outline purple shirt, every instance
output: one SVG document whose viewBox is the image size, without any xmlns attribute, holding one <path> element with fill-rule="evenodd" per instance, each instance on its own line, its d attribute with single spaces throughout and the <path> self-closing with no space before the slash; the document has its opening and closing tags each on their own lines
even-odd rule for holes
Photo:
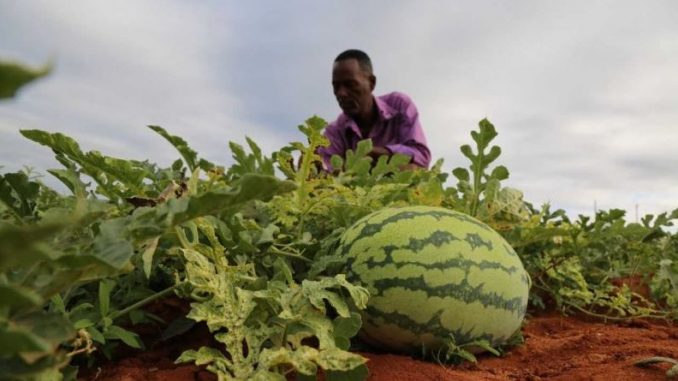
<svg viewBox="0 0 678 381">
<path fill-rule="evenodd" d="M 345 159 L 345 152 L 350 149 L 355 151 L 358 141 L 371 138 L 373 145 L 385 147 L 393 154 L 397 153 L 406 155 L 412 158 L 411 162 L 424 168 L 428 168 L 431 157 L 422 128 L 420 124 L 416 107 L 412 101 L 407 95 L 397 92 L 388 94 L 374 98 L 378 112 L 378 118 L 368 136 L 363 136 L 356 122 L 344 113 L 340 114 L 338 118 L 326 127 L 324 134 L 330 141 L 329 147 L 320 147 L 318 152 L 323 159 L 326 169 L 333 171 L 330 162 L 331 156 L 336 154 Z"/>
</svg>

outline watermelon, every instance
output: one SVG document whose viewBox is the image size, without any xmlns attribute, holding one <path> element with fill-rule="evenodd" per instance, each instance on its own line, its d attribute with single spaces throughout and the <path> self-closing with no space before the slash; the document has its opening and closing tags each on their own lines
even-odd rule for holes
<svg viewBox="0 0 678 381">
<path fill-rule="evenodd" d="M 346 260 L 347 279 L 367 287 L 371 296 L 363 316 L 362 339 L 385 350 L 400 352 L 416 352 L 422 349 L 435 351 L 445 347 L 452 337 L 457 346 L 485 338 L 493 347 L 505 343 L 520 327 L 526 311 L 530 280 L 517 254 L 499 234 L 483 223 L 465 214 L 438 207 L 411 206 L 400 208 L 388 208 L 373 213 L 359 220 L 342 235 L 337 250 Z M 475 347 L 470 350 L 477 353 L 481 348 Z"/>
</svg>

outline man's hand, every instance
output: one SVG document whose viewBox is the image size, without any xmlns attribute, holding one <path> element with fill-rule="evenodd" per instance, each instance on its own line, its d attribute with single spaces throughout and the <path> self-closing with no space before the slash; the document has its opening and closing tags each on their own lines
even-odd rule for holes
<svg viewBox="0 0 678 381">
<path fill-rule="evenodd" d="M 369 154 L 369 155 L 373 160 L 373 166 L 380 157 L 385 155 L 389 157 L 394 154 L 388 149 L 384 147 L 379 146 L 375 146 Z M 421 169 L 422 167 L 414 163 L 410 162 L 410 163 L 404 165 L 400 167 L 400 171 Z"/>
<path fill-rule="evenodd" d="M 409 164 L 404 165 L 399 168 L 401 172 L 402 171 L 409 171 L 413 170 L 422 169 L 422 167 L 418 165 L 413 163 L 409 163 Z"/>
<path fill-rule="evenodd" d="M 369 154 L 369 156 L 373 158 L 374 162 L 378 160 L 380 156 L 389 156 L 389 158 L 392 154 L 391 151 L 384 147 L 378 146 L 374 146 Z"/>
</svg>

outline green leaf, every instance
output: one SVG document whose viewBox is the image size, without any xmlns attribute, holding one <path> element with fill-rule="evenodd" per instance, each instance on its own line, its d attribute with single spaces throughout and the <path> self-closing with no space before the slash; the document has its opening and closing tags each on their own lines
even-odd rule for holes
<svg viewBox="0 0 678 381">
<path fill-rule="evenodd" d="M 127 345 L 133 348 L 141 349 L 144 346 L 137 334 L 115 325 L 113 325 L 108 327 L 103 336 L 108 339 L 118 339 L 122 341 Z"/>
<path fill-rule="evenodd" d="M 246 136 L 246 140 L 251 151 L 259 168 L 258 174 L 259 173 L 271 175 L 275 175 L 275 171 L 273 165 L 273 161 L 263 155 L 261 150 L 257 144 L 253 140 Z"/>
<path fill-rule="evenodd" d="M 482 339 L 480 340 L 476 340 L 466 344 L 462 345 L 462 347 L 478 347 L 496 356 L 500 356 L 501 354 L 498 350 L 493 347 L 492 346 L 488 340 Z"/>
<path fill-rule="evenodd" d="M 287 181 L 282 181 L 270 176 L 253 174 L 247 174 L 237 181 L 232 190 L 207 192 L 194 196 L 178 199 L 172 199 L 154 208 L 140 208 L 136 210 L 129 228 L 134 231 L 134 235 L 138 238 L 146 238 L 161 235 L 170 227 L 182 224 L 198 217 L 217 214 L 228 210 L 232 210 L 251 200 L 267 200 L 277 194 L 287 192 L 294 189 L 294 183 Z"/>
<path fill-rule="evenodd" d="M 359 142 L 358 143 L 355 151 L 351 150 L 346 151 L 345 167 L 344 170 L 362 176 L 368 176 L 371 166 L 372 159 L 367 156 L 371 151 L 373 147 L 371 139 L 366 139 Z"/>
<path fill-rule="evenodd" d="M 453 354 L 465 360 L 473 363 L 477 363 L 477 359 L 475 355 L 472 353 L 466 350 L 462 349 L 459 349 Z"/>
<path fill-rule="evenodd" d="M 334 272 L 329 275 L 334 274 L 341 272 L 341 269 L 345 267 L 346 260 L 343 256 L 334 254 L 330 254 L 324 255 L 314 258 L 308 273 L 308 279 L 312 279 L 316 277 L 329 269 Z"/>
<path fill-rule="evenodd" d="M 479 121 L 479 129 L 471 132 L 472 138 L 476 144 L 475 153 L 469 144 L 460 146 L 461 153 L 470 160 L 469 170 L 462 168 L 455 168 L 452 173 L 458 180 L 457 188 L 452 195 L 453 199 L 460 205 L 455 206 L 458 210 L 480 219 L 485 222 L 489 222 L 499 211 L 491 205 L 493 199 L 499 191 L 500 187 L 498 182 L 507 179 L 509 175 L 508 170 L 502 166 L 497 166 L 490 174 L 488 167 L 501 155 L 501 148 L 497 146 L 490 146 L 490 142 L 497 136 L 496 128 L 486 119 Z M 489 181 L 497 181 L 485 196 L 486 201 L 484 206 L 482 195 L 487 191 Z M 492 213 L 487 212 L 490 208 L 494 209 Z"/>
<path fill-rule="evenodd" d="M 333 323 L 334 327 L 335 343 L 337 347 L 343 350 L 349 350 L 351 342 L 350 343 L 350 338 L 356 335 L 362 326 L 361 315 L 353 311 L 349 317 L 342 317 L 340 316 L 336 318 Z"/>
<path fill-rule="evenodd" d="M 356 147 L 355 154 L 358 157 L 362 157 L 366 156 L 372 151 L 373 147 L 373 143 L 371 139 L 367 139 L 359 141 Z"/>
<path fill-rule="evenodd" d="M 159 126 L 149 125 L 148 127 L 160 135 L 164 138 L 171 144 L 175 147 L 182 157 L 187 165 L 190 171 L 196 170 L 197 165 L 197 152 L 190 148 L 187 143 L 183 138 L 169 134 L 166 130 Z"/>
<path fill-rule="evenodd" d="M 659 264 L 658 278 L 668 280 L 674 293 L 678 293 L 678 272 L 674 271 L 673 266 L 673 261 L 670 259 L 662 259 Z"/>
<path fill-rule="evenodd" d="M 51 348 L 50 344 L 28 330 L 9 330 L 5 327 L 0 327 L 0 349 L 0 356 L 11 356 L 23 352 L 31 352 L 46 353 L 51 352 Z"/>
<path fill-rule="evenodd" d="M 245 138 L 252 153 L 247 154 L 242 146 L 234 142 L 229 142 L 229 146 L 231 150 L 235 162 L 228 171 L 228 175 L 232 178 L 238 178 L 249 173 L 254 173 L 273 176 L 275 175 L 275 170 L 273 164 L 273 160 L 263 155 L 261 150 L 255 142 L 248 137 Z M 282 171 L 292 178 L 294 170 L 290 164 L 293 161 L 291 155 L 287 152 L 282 152 L 278 153 Z"/>
<path fill-rule="evenodd" d="M 93 327 L 95 324 L 92 320 L 88 319 L 84 318 L 86 319 L 81 319 L 75 322 L 73 325 L 75 329 L 81 329 L 91 327 Z"/>
<path fill-rule="evenodd" d="M 198 351 L 192 350 L 188 350 L 183 352 L 175 362 L 175 363 L 190 362 L 195 362 L 195 364 L 199 366 L 209 364 L 215 362 L 223 362 L 230 365 L 230 361 L 224 357 L 224 356 L 219 350 L 207 347 L 201 347 Z"/>
<path fill-rule="evenodd" d="M 20 132 L 23 136 L 40 144 L 50 147 L 55 151 L 71 158 L 80 158 L 84 156 L 77 141 L 61 133 L 50 133 L 40 130 L 20 130 Z"/>
<path fill-rule="evenodd" d="M 335 346 L 340 349 L 344 350 L 348 350 L 350 349 L 351 341 L 348 337 L 338 336 L 335 331 Z"/>
<path fill-rule="evenodd" d="M 116 285 L 116 281 L 109 279 L 104 279 L 99 282 L 98 296 L 99 300 L 99 311 L 102 317 L 108 316 L 110 309 L 110 294 L 112 290 Z"/>
<path fill-rule="evenodd" d="M 367 307 L 367 303 L 370 296 L 369 291 L 365 288 L 361 286 L 355 285 L 346 280 L 345 274 L 337 274 L 334 278 L 337 282 L 340 285 L 348 291 L 354 303 L 358 309 L 364 309 Z"/>
<path fill-rule="evenodd" d="M 342 169 L 344 165 L 344 159 L 340 156 L 335 154 L 334 156 L 333 154 L 330 160 L 330 163 L 333 169 L 338 170 L 338 169 Z"/>
<path fill-rule="evenodd" d="M 482 167 L 486 167 L 500 156 L 501 152 L 501 148 L 497 146 L 492 146 L 487 154 L 483 157 L 482 162 Z"/>
<path fill-rule="evenodd" d="M 144 195 L 145 191 L 144 179 L 151 176 L 148 165 L 142 162 L 127 160 L 106 156 L 97 151 L 82 152 L 78 143 L 73 139 L 61 133 L 50 133 L 39 130 L 21 130 L 20 133 L 29 139 L 51 148 L 57 155 L 57 159 L 65 157 L 81 166 L 80 171 L 93 178 L 99 186 L 96 191 L 114 201 L 133 196 Z M 66 167 L 73 169 L 71 164 Z"/>
<path fill-rule="evenodd" d="M 489 120 L 485 118 L 479 122 L 479 127 L 480 133 L 473 131 L 471 133 L 474 140 L 480 146 L 486 147 L 489 143 L 491 141 L 498 135 L 494 126 Z"/>
<path fill-rule="evenodd" d="M 130 321 L 133 326 L 141 323 L 145 321 L 149 321 L 147 320 L 150 316 L 154 316 L 152 314 L 148 314 L 141 310 L 136 309 L 128 312 L 128 316 Z"/>
<path fill-rule="evenodd" d="M 51 169 L 46 171 L 51 174 L 61 181 L 77 198 L 82 199 L 86 198 L 87 194 L 86 187 L 88 186 L 82 182 L 77 172 L 70 168 L 68 169 Z"/>
<path fill-rule="evenodd" d="M 354 337 L 359 331 L 362 325 L 362 321 L 360 313 L 352 312 L 349 317 L 342 317 L 340 316 L 336 318 L 333 323 L 334 325 L 334 331 L 337 336 L 349 338 Z"/>
<path fill-rule="evenodd" d="M 317 361 L 318 365 L 324 369 L 329 370 L 346 372 L 357 368 L 365 364 L 366 360 L 365 358 L 357 354 L 335 348 L 320 351 L 320 355 Z"/>
<path fill-rule="evenodd" d="M 54 352 L 60 344 L 75 336 L 75 331 L 69 321 L 59 313 L 49 313 L 41 311 L 37 311 L 12 322 L 11 326 L 0 327 L 0 356 L 7 356 L 15 354 L 21 354 L 24 360 L 31 362 L 46 354 Z"/>
<path fill-rule="evenodd" d="M 317 308 L 323 311 L 325 310 L 325 305 L 324 301 L 326 301 L 334 308 L 338 315 L 343 316 L 349 316 L 350 312 L 348 306 L 344 300 L 341 296 L 333 292 L 325 290 L 317 289 L 313 289 L 308 292 L 307 296 L 312 304 Z"/>
<path fill-rule="evenodd" d="M 509 178 L 509 172 L 507 168 L 503 166 L 498 166 L 493 169 L 493 170 L 490 176 L 492 178 L 499 180 L 505 180 Z"/>
<path fill-rule="evenodd" d="M 87 331 L 95 342 L 97 342 L 101 344 L 105 344 L 106 340 L 104 336 L 99 329 L 98 329 L 94 326 L 90 326 L 86 328 Z"/>
<path fill-rule="evenodd" d="M 316 115 L 315 115 L 305 121 L 307 127 L 304 129 L 302 129 L 302 132 L 307 132 L 307 134 L 311 134 L 308 132 L 311 131 L 316 134 L 318 134 L 327 126 L 327 122 L 322 118 Z"/>
<path fill-rule="evenodd" d="M 459 180 L 462 181 L 467 181 L 467 183 L 470 179 L 469 171 L 465 169 L 460 167 L 456 167 L 452 172 L 455 177 Z"/>
<path fill-rule="evenodd" d="M 276 275 L 272 279 L 283 282 L 287 284 L 294 284 L 294 279 L 293 272 L 288 262 L 282 258 L 279 257 L 274 260 L 273 266 L 276 271 Z"/>
<path fill-rule="evenodd" d="M 130 259 L 134 254 L 134 247 L 128 238 L 127 227 L 130 220 L 126 217 L 107 220 L 100 225 L 99 233 L 94 240 L 91 255 L 98 260 L 115 269 L 122 269 L 128 264 Z"/>
<path fill-rule="evenodd" d="M 171 322 L 168 325 L 163 331 L 161 335 L 161 340 L 165 341 L 189 331 L 190 329 L 194 327 L 196 323 L 195 321 L 184 316 L 180 316 L 175 319 Z"/>
<path fill-rule="evenodd" d="M 75 381 L 75 378 L 67 378 L 70 374 L 69 367 L 63 367 L 68 360 L 63 352 L 58 352 L 51 356 L 49 355 L 43 356 L 38 359 L 31 359 L 29 361 L 19 356 L 4 357 L 0 356 L 0 368 L 2 371 L 3 380 L 14 381 Z M 11 378 L 7 378 L 6 375 L 11 375 Z"/>
<path fill-rule="evenodd" d="M 470 160 L 473 162 L 476 158 L 477 156 L 474 154 L 473 153 L 471 147 L 468 145 L 462 145 L 460 148 L 460 150 L 464 156 L 465 156 Z"/>
<path fill-rule="evenodd" d="M 46 224 L 26 226 L 21 227 L 8 224 L 0 221 L 0 270 L 4 271 L 6 269 L 31 263 L 35 263 L 45 259 L 50 258 L 50 254 L 53 250 L 46 244 L 48 240 L 63 229 L 64 225 L 60 224 Z"/>
<path fill-rule="evenodd" d="M 326 381 L 361 381 L 366 380 L 369 374 L 368 367 L 364 364 L 362 364 L 350 370 L 342 371 L 326 371 Z"/>
<path fill-rule="evenodd" d="M 291 364 L 297 372 L 308 375 L 313 375 L 317 374 L 317 364 L 319 361 L 320 353 L 317 349 L 305 346 L 302 346 L 293 350 L 283 347 L 267 349 L 262 350 L 260 357 L 261 364 L 259 368 L 266 370 L 285 364 Z"/>
<path fill-rule="evenodd" d="M 277 225 L 273 224 L 271 224 L 262 229 L 261 234 L 258 239 L 256 243 L 258 245 L 269 243 L 271 243 L 275 241 L 275 234 L 279 233 L 280 229 Z"/>
<path fill-rule="evenodd" d="M 78 371 L 79 373 L 79 367 L 77 366 L 68 365 L 56 372 L 59 373 L 61 377 L 62 375 L 62 380 L 60 381 L 77 381 Z M 46 378 L 41 380 L 42 381 L 46 381 L 51 380 Z"/>
<path fill-rule="evenodd" d="M 0 309 L 8 307 L 14 309 L 34 308 L 42 305 L 44 301 L 40 295 L 28 288 L 16 285 L 12 285 L 0 284 Z"/>
<path fill-rule="evenodd" d="M 19 89 L 23 86 L 39 78 L 47 75 L 52 70 L 52 64 L 49 63 L 40 68 L 31 68 L 15 62 L 4 61 L 0 61 L 0 99 L 9 98 L 14 97 Z"/>
<path fill-rule="evenodd" d="M 161 127 L 149 125 L 148 127 L 163 137 L 176 148 L 186 163 L 191 172 L 198 168 L 208 171 L 214 167 L 213 164 L 205 160 L 198 160 L 197 152 L 190 148 L 185 140 L 178 136 L 169 134 L 166 130 Z"/>
<path fill-rule="evenodd" d="M 56 311 L 62 314 L 66 314 L 66 307 L 63 299 L 60 294 L 55 294 L 50 298 L 51 308 L 52 308 Z"/>
<path fill-rule="evenodd" d="M 22 223 L 24 218 L 35 215 L 36 200 L 40 190 L 40 186 L 37 182 L 30 181 L 27 175 L 21 172 L 15 173 L 8 173 L 4 175 L 0 175 L 0 201 L 6 205 L 15 215 Z"/>
</svg>

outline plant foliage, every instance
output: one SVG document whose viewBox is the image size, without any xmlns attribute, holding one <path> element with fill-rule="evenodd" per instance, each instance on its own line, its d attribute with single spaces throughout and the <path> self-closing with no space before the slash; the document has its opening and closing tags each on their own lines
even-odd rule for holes
<svg viewBox="0 0 678 381">
<path fill-rule="evenodd" d="M 34 130 L 20 131 L 26 138 L 51 149 L 62 168 L 47 171 L 68 188 L 71 194 L 58 194 L 29 172 L 0 173 L 0 366 L 4 378 L 13 380 L 74 379 L 77 365 L 99 353 L 112 358 L 118 346 L 145 347 L 134 324 L 151 322 L 166 327 L 167 338 L 195 324 L 204 324 L 215 337 L 215 345 L 185 351 L 176 361 L 201 364 L 224 380 L 283 379 L 295 372 L 299 379 L 314 379 L 321 368 L 328 379 L 365 379 L 365 358 L 351 351 L 351 341 L 361 326 L 360 313 L 370 296 L 362 286 L 348 283 L 342 273 L 343 260 L 333 253 L 341 233 L 361 217 L 387 206 L 421 205 L 442 206 L 473 215 L 502 233 L 521 257 L 533 281 L 530 299 L 534 308 L 556 308 L 564 313 L 581 312 L 606 319 L 641 317 L 677 318 L 678 304 L 678 237 L 672 229 L 678 210 L 644 218 L 638 223 L 627 222 L 624 211 L 615 209 L 573 219 L 546 204 L 538 208 L 523 200 L 522 191 L 505 186 L 510 171 L 497 163 L 502 150 L 491 143 L 498 133 L 487 119 L 471 132 L 472 144 L 460 147 L 469 164 L 451 171 L 456 184 L 450 185 L 441 160 L 429 170 L 400 171 L 408 157 L 370 159 L 371 141 L 362 141 L 355 151 L 331 159 L 337 173 L 331 175 L 320 170 L 317 148 L 329 144 L 321 132 L 327 123 L 314 116 L 298 127 L 305 142 L 293 142 L 268 156 L 248 137 L 246 147 L 230 142 L 234 163 L 226 168 L 199 157 L 186 141 L 157 126 L 149 126 L 176 149 L 180 157 L 167 169 L 149 162 L 111 157 L 96 151 L 83 152 L 76 140 L 63 134 Z M 149 303 L 173 294 L 190 301 L 190 313 L 178 324 L 165 322 L 144 309 Z M 10 97 L 21 83 L 45 73 L 3 63 L 0 67 L 0 88 Z M 448 349 L 434 355 L 440 360 L 475 359 L 468 348 L 481 347 L 496 353 L 485 342 L 450 343 Z M 651 293 L 641 295 L 624 280 L 642 278 Z"/>
</svg>

